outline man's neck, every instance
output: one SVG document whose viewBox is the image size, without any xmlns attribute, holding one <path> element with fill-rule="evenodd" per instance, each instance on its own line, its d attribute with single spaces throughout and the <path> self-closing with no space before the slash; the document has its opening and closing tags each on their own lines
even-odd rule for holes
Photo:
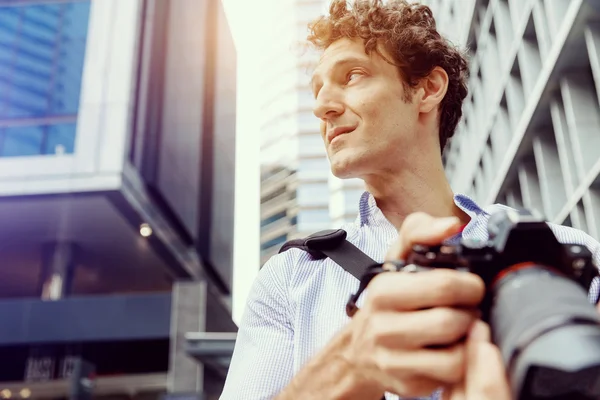
<svg viewBox="0 0 600 400">
<path fill-rule="evenodd" d="M 406 169 L 401 172 L 369 177 L 365 181 L 367 189 L 374 197 L 378 207 L 389 222 L 399 229 L 406 217 L 410 214 L 416 212 L 424 212 L 435 217 L 456 216 L 466 224 L 471 218 L 454 203 L 454 196 L 441 164 L 420 169 Z"/>
</svg>

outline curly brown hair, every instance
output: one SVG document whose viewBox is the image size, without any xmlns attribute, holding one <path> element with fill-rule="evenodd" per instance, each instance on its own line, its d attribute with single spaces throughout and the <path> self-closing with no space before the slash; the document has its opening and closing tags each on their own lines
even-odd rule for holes
<svg viewBox="0 0 600 400">
<path fill-rule="evenodd" d="M 309 24 L 309 33 L 307 40 L 318 49 L 323 50 L 340 38 L 363 39 L 366 53 L 376 52 L 389 62 L 398 67 L 405 88 L 413 88 L 437 66 L 445 70 L 449 79 L 447 92 L 440 106 L 439 140 L 442 152 L 453 134 L 462 115 L 462 103 L 467 95 L 468 65 L 466 55 L 439 34 L 431 9 L 425 5 L 409 3 L 405 0 L 389 0 L 385 3 L 381 0 L 355 0 L 351 5 L 345 0 L 333 0 L 329 9 L 329 15 L 320 17 Z M 390 61 L 377 49 L 380 44 L 394 58 Z M 407 90 L 407 102 L 411 97 L 411 90 Z"/>
</svg>

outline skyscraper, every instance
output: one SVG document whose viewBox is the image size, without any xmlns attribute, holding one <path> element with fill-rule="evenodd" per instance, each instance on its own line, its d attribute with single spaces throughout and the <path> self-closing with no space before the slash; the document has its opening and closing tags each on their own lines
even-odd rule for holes
<svg viewBox="0 0 600 400">
<path fill-rule="evenodd" d="M 452 15 L 444 10 L 451 7 L 464 13 L 467 29 L 464 42 L 471 50 L 469 94 L 463 106 L 464 116 L 446 154 L 445 164 L 448 177 L 455 191 L 469 194 L 483 204 L 498 202 L 529 209 L 550 221 L 579 228 L 600 239 L 600 109 L 599 105 L 600 83 L 600 28 L 597 23 L 600 11 L 595 2 L 584 0 L 535 0 L 473 0 L 468 8 L 462 0 L 449 0 L 445 2 L 431 1 L 434 13 L 441 25 L 447 24 Z"/>
</svg>

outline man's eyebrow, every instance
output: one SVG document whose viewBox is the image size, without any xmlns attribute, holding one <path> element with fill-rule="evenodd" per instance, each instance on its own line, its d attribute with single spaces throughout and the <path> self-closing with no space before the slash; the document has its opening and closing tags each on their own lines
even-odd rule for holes
<svg viewBox="0 0 600 400">
<path fill-rule="evenodd" d="M 347 65 L 351 64 L 355 64 L 365 66 L 363 65 L 369 64 L 369 59 L 362 57 L 351 56 L 349 57 L 343 58 L 336 61 L 331 68 L 330 71 L 335 71 Z M 316 80 L 320 78 L 317 74 L 313 74 L 310 80 L 309 84 L 311 88 L 314 87 Z"/>
</svg>

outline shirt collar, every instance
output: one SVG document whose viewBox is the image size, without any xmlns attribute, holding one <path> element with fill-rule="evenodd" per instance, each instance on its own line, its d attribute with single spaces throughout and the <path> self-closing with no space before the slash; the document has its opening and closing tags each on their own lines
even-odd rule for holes
<svg viewBox="0 0 600 400">
<path fill-rule="evenodd" d="M 359 214 L 356 222 L 361 226 L 370 224 L 381 218 L 385 218 L 383 214 L 377 205 L 374 197 L 370 192 L 366 191 L 360 196 L 359 207 Z M 471 218 L 471 222 L 481 216 L 489 216 L 487 212 L 468 196 L 463 194 L 454 194 L 454 203 Z"/>
</svg>

